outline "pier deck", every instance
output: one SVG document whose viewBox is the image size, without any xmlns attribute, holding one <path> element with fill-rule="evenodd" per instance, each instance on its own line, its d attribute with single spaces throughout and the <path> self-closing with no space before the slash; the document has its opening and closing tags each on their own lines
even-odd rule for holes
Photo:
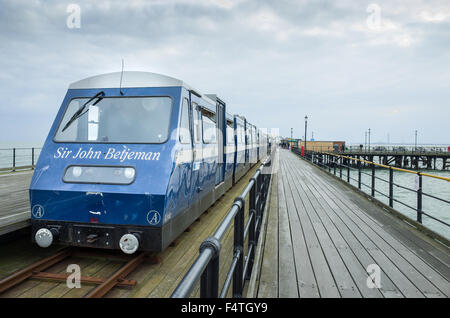
<svg viewBox="0 0 450 318">
<path fill-rule="evenodd" d="M 28 190 L 32 175 L 34 171 L 30 170 L 30 171 L 12 173 L 0 175 L 0 235 L 20 229 L 29 225 L 30 214 L 29 197 Z"/>
<path fill-rule="evenodd" d="M 247 185 L 250 177 L 254 175 L 259 165 L 256 165 L 244 176 L 196 221 L 167 248 L 163 251 L 154 255 L 158 262 L 146 262 L 141 265 L 126 278 L 137 281 L 137 285 L 132 288 L 120 287 L 115 288 L 108 293 L 106 297 L 122 298 L 126 297 L 149 298 L 156 297 L 160 298 L 170 296 L 198 255 L 199 247 L 202 241 L 214 233 L 225 217 L 233 203 L 235 197 L 239 195 Z M 81 268 L 83 276 L 102 277 L 107 277 L 119 268 L 122 262 L 120 250 L 116 255 L 108 251 L 102 252 L 98 250 L 84 248 L 70 258 L 49 268 L 47 272 L 65 274 L 68 264 L 78 264 Z M 16 271 L 52 254 L 61 247 L 56 245 L 43 249 L 31 244 L 29 237 L 0 245 L 0 280 L 10 275 Z M 33 279 L 29 279 L 0 294 L 0 298 L 31 298 L 41 298 L 82 297 L 96 286 L 90 284 L 83 284 L 81 288 L 69 289 L 65 282 L 45 281 Z M 227 231 L 223 240 L 220 262 L 222 268 L 227 268 L 231 265 L 233 250 L 233 225 Z M 227 274 L 224 269 L 220 274 L 219 282 L 222 286 Z M 198 283 L 192 293 L 192 297 L 198 297 L 200 292 Z M 230 291 L 228 296 L 232 296 Z"/>
<path fill-rule="evenodd" d="M 450 254 L 449 249 L 418 231 L 352 190 L 341 182 L 286 150 L 280 150 L 279 169 L 273 179 L 271 200 L 276 200 L 269 210 L 268 222 L 257 292 L 257 297 L 448 297 L 450 293 Z M 380 280 L 381 288 L 369 288 L 367 284 L 368 273 L 367 269 L 372 264 L 376 264 L 381 270 Z M 374 272 L 369 268 L 372 278 Z"/>
</svg>

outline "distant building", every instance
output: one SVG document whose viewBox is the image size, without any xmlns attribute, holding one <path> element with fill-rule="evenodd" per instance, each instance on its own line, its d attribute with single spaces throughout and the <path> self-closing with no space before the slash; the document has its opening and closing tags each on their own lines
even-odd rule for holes
<svg viewBox="0 0 450 318">
<path fill-rule="evenodd" d="M 306 150 L 308 151 L 323 152 L 344 151 L 345 149 L 345 141 L 307 141 L 306 144 Z M 298 142 L 298 147 L 301 148 L 306 143 L 303 141 Z"/>
<path fill-rule="evenodd" d="M 281 144 L 288 145 L 290 149 L 291 146 L 295 148 L 298 147 L 299 143 L 301 139 L 293 139 L 289 138 L 285 138 L 281 140 Z"/>
</svg>

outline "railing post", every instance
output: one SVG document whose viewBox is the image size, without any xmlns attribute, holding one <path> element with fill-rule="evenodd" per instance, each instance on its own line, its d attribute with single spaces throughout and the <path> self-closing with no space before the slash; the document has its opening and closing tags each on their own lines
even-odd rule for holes
<svg viewBox="0 0 450 318">
<path fill-rule="evenodd" d="M 34 147 L 32 147 L 32 156 L 31 154 L 32 160 L 32 164 L 31 167 L 32 165 L 31 169 L 34 169 Z"/>
<path fill-rule="evenodd" d="M 239 256 L 233 276 L 233 298 L 242 298 L 243 283 L 243 279 L 244 259 L 243 255 L 244 249 L 244 219 L 245 203 L 245 199 L 241 197 L 237 197 L 234 201 L 239 204 L 240 207 L 238 212 L 235 217 L 234 222 L 234 256 L 239 252 Z"/>
<path fill-rule="evenodd" d="M 392 209 L 393 207 L 393 171 L 392 167 L 389 167 L 389 205 Z"/>
<path fill-rule="evenodd" d="M 375 166 L 372 162 L 371 164 L 372 172 L 371 180 L 372 178 L 371 193 L 372 197 L 375 197 Z"/>
<path fill-rule="evenodd" d="M 342 180 L 342 157 L 339 157 L 339 176 Z"/>
<path fill-rule="evenodd" d="M 208 238 L 203 241 L 200 247 L 200 254 L 205 248 L 209 248 L 213 249 L 214 253 L 213 257 L 208 264 L 201 277 L 200 284 L 200 298 L 218 298 L 219 286 L 219 258 L 221 246 L 220 242 L 214 238 Z"/>
<path fill-rule="evenodd" d="M 16 148 L 13 148 L 13 164 L 12 171 L 15 171 L 16 163 Z"/>
<path fill-rule="evenodd" d="M 334 174 L 336 177 L 336 158 L 337 157 L 333 156 L 333 160 Z"/>
<path fill-rule="evenodd" d="M 347 170 L 347 182 L 350 183 L 350 165 L 348 164 L 350 164 L 348 161 Z"/>
<path fill-rule="evenodd" d="M 257 178 L 253 179 L 254 181 L 253 185 L 250 191 L 249 198 L 249 217 L 252 217 L 250 223 L 249 229 L 248 248 L 247 250 L 250 251 L 251 246 L 253 245 L 252 252 L 248 255 L 249 261 L 247 269 L 245 275 L 246 279 L 250 279 L 250 274 L 252 271 L 254 260 L 256 240 L 257 239 L 255 234 L 256 220 L 259 219 L 260 221 L 259 209 L 256 203 L 256 197 L 257 199 L 256 191 L 260 192 L 258 196 L 260 200 L 263 199 L 263 195 L 265 184 L 262 184 L 261 192 L 259 191 L 259 187 L 260 183 L 256 181 L 261 178 Z"/>
<path fill-rule="evenodd" d="M 422 176 L 420 172 L 418 172 L 418 180 L 417 199 L 417 222 L 422 223 Z"/>
<path fill-rule="evenodd" d="M 357 163 L 358 171 L 358 188 L 361 189 L 361 163 L 358 159 Z"/>
</svg>

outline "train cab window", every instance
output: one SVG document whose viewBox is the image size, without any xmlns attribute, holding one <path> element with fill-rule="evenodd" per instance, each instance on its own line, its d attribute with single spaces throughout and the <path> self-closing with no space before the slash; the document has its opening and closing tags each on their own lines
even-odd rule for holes
<svg viewBox="0 0 450 318">
<path fill-rule="evenodd" d="M 172 108 L 172 98 L 168 97 L 158 97 L 104 97 L 99 100 L 92 100 L 89 104 L 85 104 L 92 98 L 75 98 L 70 101 L 61 120 L 57 131 L 54 137 L 54 142 L 103 143 L 163 143 L 168 139 L 170 119 Z"/>
<path fill-rule="evenodd" d="M 205 108 L 202 108 L 202 121 L 203 135 L 203 139 L 204 143 L 216 143 L 217 138 L 216 133 L 216 114 L 213 112 Z"/>
<path fill-rule="evenodd" d="M 226 135 L 227 140 L 227 144 L 233 145 L 235 141 L 234 140 L 234 129 L 233 122 L 228 120 L 227 121 L 227 137 Z"/>
<path fill-rule="evenodd" d="M 199 119 L 200 117 L 200 111 L 199 107 L 196 103 L 192 103 L 193 113 L 194 133 L 194 142 L 196 143 L 200 143 L 201 141 L 201 124 Z"/>
<path fill-rule="evenodd" d="M 99 116 L 99 107 L 97 106 L 92 105 L 89 109 L 88 114 L 88 140 L 92 141 L 93 139 L 94 141 L 98 139 Z"/>
<path fill-rule="evenodd" d="M 182 106 L 180 123 L 179 128 L 179 137 L 180 143 L 187 144 L 191 143 L 191 135 L 189 121 L 189 104 L 188 100 L 184 97 Z"/>
</svg>

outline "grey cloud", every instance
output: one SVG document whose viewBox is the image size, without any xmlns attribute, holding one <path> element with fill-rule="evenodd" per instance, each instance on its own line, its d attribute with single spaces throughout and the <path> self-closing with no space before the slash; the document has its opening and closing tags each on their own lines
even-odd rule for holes
<svg viewBox="0 0 450 318">
<path fill-rule="evenodd" d="M 440 1 L 382 1 L 375 2 L 381 7 L 381 18 L 385 28 L 379 32 L 371 32 L 366 25 L 368 2 L 352 1 L 187 1 L 75 1 L 81 8 L 81 29 L 69 29 L 66 25 L 68 1 L 4 1 L 0 2 L 0 68 L 0 91 L 2 98 L 0 105 L 0 139 L 7 142 L 13 130 L 18 140 L 44 139 L 70 82 L 95 74 L 120 70 L 121 57 L 125 59 L 125 69 L 153 71 L 181 78 L 203 92 L 216 92 L 225 99 L 231 112 L 243 114 L 261 127 L 280 127 L 282 135 L 289 135 L 291 126 L 299 137 L 303 136 L 303 115 L 309 114 L 311 129 L 319 139 L 342 139 L 352 142 L 362 141 L 366 128 L 372 127 L 374 134 L 383 140 L 388 132 L 392 141 L 407 140 L 414 129 L 422 130 L 423 142 L 449 143 L 449 137 L 444 128 L 449 118 L 449 42 L 450 4 Z"/>
</svg>

